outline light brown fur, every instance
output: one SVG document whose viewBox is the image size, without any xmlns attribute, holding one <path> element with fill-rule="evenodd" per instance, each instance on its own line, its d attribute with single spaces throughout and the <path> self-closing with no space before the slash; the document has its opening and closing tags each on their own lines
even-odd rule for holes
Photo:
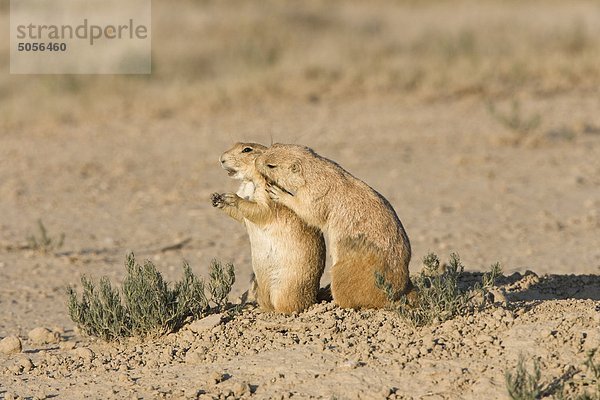
<svg viewBox="0 0 600 400">
<path fill-rule="evenodd" d="M 355 308 L 383 308 L 389 300 L 383 290 L 376 286 L 375 273 L 380 273 L 393 287 L 396 299 L 403 294 L 408 294 L 411 301 L 416 300 L 416 292 L 410 281 L 408 267 L 411 255 L 410 243 L 405 231 L 393 208 L 387 200 L 372 188 L 346 171 L 336 163 L 318 155 L 312 149 L 298 145 L 276 144 L 265 150 L 256 160 L 257 169 L 266 178 L 269 195 L 275 201 L 288 207 L 307 223 L 323 230 L 328 238 L 333 265 L 331 287 L 334 301 L 342 307 Z"/>
<path fill-rule="evenodd" d="M 259 305 L 266 310 L 271 310 L 284 313 L 300 312 L 316 302 L 320 281 L 325 265 L 325 244 L 321 231 L 306 224 L 294 213 L 283 205 L 272 202 L 266 192 L 266 180 L 256 171 L 255 160 L 267 147 L 254 143 L 237 143 L 220 157 L 222 165 L 234 179 L 243 180 L 237 193 L 213 194 L 213 206 L 220 208 L 233 218 L 245 224 L 250 238 L 253 268 L 256 280 L 256 294 Z"/>
</svg>

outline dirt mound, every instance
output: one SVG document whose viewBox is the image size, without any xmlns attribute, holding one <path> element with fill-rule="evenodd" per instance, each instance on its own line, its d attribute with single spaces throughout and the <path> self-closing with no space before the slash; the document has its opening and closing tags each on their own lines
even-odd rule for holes
<svg viewBox="0 0 600 400">
<path fill-rule="evenodd" d="M 148 341 L 133 339 L 111 344 L 93 341 L 70 332 L 63 333 L 60 346 L 41 346 L 27 340 L 22 354 L 3 359 L 0 369 L 10 393 L 22 396 L 81 398 L 102 393 L 109 398 L 122 398 L 128 396 L 190 398 L 235 398 L 255 396 L 259 398 L 419 398 L 430 396 L 447 398 L 506 397 L 504 371 L 514 367 L 520 354 L 540 361 L 546 386 L 574 377 L 571 390 L 579 391 L 595 383 L 582 365 L 586 351 L 600 346 L 600 301 L 571 299 L 563 300 L 519 302 L 493 306 L 479 313 L 454 319 L 437 326 L 412 328 L 391 311 L 357 311 L 341 309 L 330 303 L 319 304 L 298 315 L 287 316 L 263 313 L 249 306 L 239 313 L 212 316 L 206 322 L 200 321 L 164 338 Z"/>
</svg>

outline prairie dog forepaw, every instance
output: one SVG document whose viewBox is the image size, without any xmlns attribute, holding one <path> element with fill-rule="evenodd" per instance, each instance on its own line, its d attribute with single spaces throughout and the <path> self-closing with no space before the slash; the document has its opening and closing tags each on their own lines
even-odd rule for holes
<svg viewBox="0 0 600 400">
<path fill-rule="evenodd" d="M 211 199 L 213 207 L 222 208 L 226 206 L 237 206 L 238 202 L 240 198 L 237 194 L 233 193 L 224 193 L 222 194 L 216 193 L 211 194 Z"/>
<path fill-rule="evenodd" d="M 222 194 L 216 193 L 212 193 L 210 197 L 212 204 L 213 207 L 219 208 L 223 208 L 225 205 L 224 199 Z"/>
<path fill-rule="evenodd" d="M 240 200 L 241 199 L 237 194 L 233 193 L 225 193 L 221 195 L 222 200 L 226 206 L 230 206 L 237 207 L 239 199 Z"/>
<path fill-rule="evenodd" d="M 270 199 L 274 201 L 279 201 L 282 197 L 284 193 L 284 191 L 276 185 L 272 184 L 267 184 L 266 189 L 265 189 Z"/>
</svg>

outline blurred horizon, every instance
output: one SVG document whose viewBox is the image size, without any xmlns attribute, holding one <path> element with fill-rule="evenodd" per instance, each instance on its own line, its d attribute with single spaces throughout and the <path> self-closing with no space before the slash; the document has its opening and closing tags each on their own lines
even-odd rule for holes
<svg viewBox="0 0 600 400">
<path fill-rule="evenodd" d="M 424 103 L 467 97 L 504 100 L 524 95 L 542 96 L 563 91 L 594 91 L 600 86 L 600 4 L 592 1 L 549 2 L 529 1 L 418 1 L 332 2 L 322 0 L 292 3 L 271 1 L 218 2 L 185 0 L 174 3 L 154 2 L 152 13 L 152 74 L 148 76 L 56 75 L 37 75 L 21 76 L 8 74 L 8 40 L 1 43 L 0 70 L 0 128 L 3 133 L 42 130 L 64 126 L 91 123 L 108 117 L 159 120 L 177 117 L 181 121 L 197 121 L 198 117 L 259 104 L 361 101 L 374 97 L 387 97 L 410 102 Z M 1 0 L 0 17 L 8 24 L 9 0 Z"/>
</svg>

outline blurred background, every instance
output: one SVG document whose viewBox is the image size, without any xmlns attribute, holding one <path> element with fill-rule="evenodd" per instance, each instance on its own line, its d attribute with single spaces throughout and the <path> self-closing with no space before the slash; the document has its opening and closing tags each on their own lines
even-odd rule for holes
<svg viewBox="0 0 600 400">
<path fill-rule="evenodd" d="M 236 190 L 236 186 L 219 167 L 218 156 L 236 141 L 303 143 L 337 162 L 386 196 L 395 207 L 413 244 L 412 274 L 420 270 L 420 257 L 433 250 L 446 260 L 451 251 L 458 252 L 470 269 L 479 270 L 499 260 L 507 273 L 532 269 L 538 273 L 596 273 L 600 272 L 600 6 L 597 1 L 442 1 L 236 1 L 230 2 L 181 0 L 152 2 L 152 75 L 93 76 L 89 75 L 9 75 L 8 38 L 0 42 L 0 288 L 35 316 L 53 305 L 31 308 L 38 298 L 63 298 L 64 284 L 77 282 L 81 273 L 122 278 L 125 251 L 132 250 L 141 258 L 151 258 L 170 277 L 179 276 L 181 259 L 187 259 L 198 274 L 205 274 L 211 257 L 234 262 L 238 271 L 237 294 L 245 288 L 251 272 L 249 247 L 244 228 L 209 205 L 209 193 Z M 64 246 L 47 254 L 28 248 L 25 238 L 37 232 L 36 220 L 41 219 L 51 235 L 65 234 Z M 0 0 L 1 25 L 9 26 L 9 0 Z"/>
<path fill-rule="evenodd" d="M 356 1 L 310 1 L 295 3 L 268 1 L 236 1 L 232 2 L 200 1 L 154 2 L 153 7 L 153 59 L 151 76 L 7 76 L 7 58 L 2 58 L 2 129 L 16 131 L 25 123 L 32 129 L 49 129 L 66 124 L 82 124 L 94 117 L 128 118 L 132 114 L 149 119 L 170 119 L 176 114 L 179 121 L 200 122 L 207 113 L 272 101 L 343 101 L 371 96 L 399 96 L 434 101 L 465 96 L 507 97 L 519 92 L 549 94 L 577 89 L 596 89 L 598 81 L 599 5 L 593 1 L 483 1 L 378 1 L 367 3 Z M 4 23 L 8 24 L 9 0 L 1 0 Z M 2 54 L 7 54 L 9 44 L 6 40 L 2 42 Z"/>
</svg>

